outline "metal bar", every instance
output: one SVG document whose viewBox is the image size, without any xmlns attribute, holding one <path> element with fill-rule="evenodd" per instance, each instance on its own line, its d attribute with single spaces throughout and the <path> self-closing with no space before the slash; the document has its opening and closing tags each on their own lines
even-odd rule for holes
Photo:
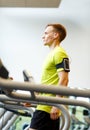
<svg viewBox="0 0 90 130">
<path fill-rule="evenodd" d="M 75 96 L 82 97 L 86 97 L 90 98 L 90 89 L 84 90 L 86 89 L 82 90 L 73 88 L 74 89 L 62 86 L 57 86 L 57 87 L 52 85 L 48 85 L 34 84 L 27 82 L 20 82 L 12 81 L 1 79 L 0 80 L 0 88 L 3 89 L 7 89 L 7 90 L 11 89 L 20 90 L 31 91 L 40 92 L 49 93 L 58 94 L 66 96 Z"/>
<path fill-rule="evenodd" d="M 62 130 L 64 126 L 65 122 L 65 118 L 63 112 L 60 117 L 60 130 Z"/>
<path fill-rule="evenodd" d="M 60 104 L 71 105 L 82 106 L 87 108 L 90 109 L 90 103 L 83 101 L 78 101 L 74 99 L 61 98 L 53 97 L 47 97 L 35 95 L 34 96 L 34 92 L 39 92 L 58 94 L 66 96 L 73 96 L 88 97 L 89 99 L 90 95 L 90 89 L 88 90 L 84 90 L 68 88 L 61 86 L 57 87 L 55 86 L 39 85 L 34 84 L 27 82 L 21 83 L 23 82 L 19 82 L 4 80 L 0 79 L 0 88 L 4 90 L 7 90 L 8 93 L 7 93 L 9 97 L 3 97 L 9 100 L 6 101 L 21 101 L 33 103 L 38 104 L 45 104 L 59 107 L 63 114 L 64 114 L 65 118 L 65 124 L 63 130 L 68 130 L 70 125 L 68 124 L 70 124 L 69 113 L 65 111 L 66 110 L 62 108 L 62 105 L 57 105 Z M 22 94 L 18 93 L 15 91 L 13 91 L 14 90 L 23 90 L 28 91 L 32 93 L 33 93 L 33 96 L 29 94 L 25 95 L 27 94 Z M 0 100 L 2 100 L 3 102 L 3 100 L 1 97 Z M 10 88 L 10 92 L 9 91 Z M 11 91 L 12 90 L 12 92 Z"/>
<path fill-rule="evenodd" d="M 13 115 L 9 121 L 8 119 L 8 123 L 1 129 L 4 130 L 8 130 L 12 125 L 18 117 L 18 115 Z"/>
<path fill-rule="evenodd" d="M 8 111 L 6 112 L 5 113 L 0 119 L 0 130 L 6 125 L 8 121 L 14 114 L 11 112 Z"/>
<path fill-rule="evenodd" d="M 57 107 L 61 110 L 63 115 L 64 115 L 65 123 L 62 129 L 63 130 L 68 130 L 70 127 L 70 116 L 68 111 L 64 105 L 60 105 L 53 103 L 47 102 L 47 103 L 42 101 L 41 103 L 40 101 L 40 104 L 45 104 L 53 106 L 53 105 Z M 38 104 L 39 102 L 37 102 L 31 101 Z"/>
<path fill-rule="evenodd" d="M 34 99 L 30 98 L 30 95 L 26 95 L 25 97 L 25 93 L 23 97 L 23 94 L 17 93 L 16 95 L 12 94 L 15 95 L 13 97 L 9 97 L 4 95 L 0 95 L 0 101 L 11 101 L 24 102 L 28 102 L 37 104 L 40 103 L 38 104 L 43 103 L 41 104 L 45 103 L 48 104 L 48 102 L 52 103 L 61 104 L 67 105 L 80 106 L 84 107 L 88 109 L 90 109 L 90 103 L 89 103 L 85 101 L 78 100 L 74 99 L 64 98 L 51 97 L 37 96 L 39 95 L 35 96 L 35 98 Z"/>
<path fill-rule="evenodd" d="M 5 110 L 12 112 L 15 114 L 21 115 L 20 114 L 24 116 L 30 116 L 28 117 L 32 116 L 34 111 L 31 107 L 29 108 L 22 106 L 18 105 L 14 105 L 8 104 L 0 103 L 0 107 L 5 108 Z M 22 110 L 22 112 L 18 111 L 21 110 Z M 15 111 L 16 111 L 16 112 L 15 113 Z"/>
<path fill-rule="evenodd" d="M 6 111 L 5 109 L 1 108 L 0 109 L 0 118 L 3 116 Z"/>
</svg>

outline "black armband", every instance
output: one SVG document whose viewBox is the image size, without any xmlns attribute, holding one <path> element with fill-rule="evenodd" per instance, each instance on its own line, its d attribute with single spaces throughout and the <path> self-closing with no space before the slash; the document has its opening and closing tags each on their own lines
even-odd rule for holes
<svg viewBox="0 0 90 130">
<path fill-rule="evenodd" d="M 64 58 L 62 62 L 58 64 L 56 64 L 56 67 L 57 69 L 62 68 L 67 72 L 70 72 L 69 61 L 69 59 L 68 58 Z"/>
</svg>

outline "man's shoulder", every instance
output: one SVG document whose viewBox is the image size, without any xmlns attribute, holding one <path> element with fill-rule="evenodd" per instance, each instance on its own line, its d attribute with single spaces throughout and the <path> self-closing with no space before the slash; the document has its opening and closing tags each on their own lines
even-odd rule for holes
<svg viewBox="0 0 90 130">
<path fill-rule="evenodd" d="M 60 46 L 56 48 L 53 53 L 55 54 L 53 55 L 57 54 L 55 55 L 65 55 L 63 56 L 67 57 L 67 53 L 65 49 L 62 47 Z"/>
</svg>

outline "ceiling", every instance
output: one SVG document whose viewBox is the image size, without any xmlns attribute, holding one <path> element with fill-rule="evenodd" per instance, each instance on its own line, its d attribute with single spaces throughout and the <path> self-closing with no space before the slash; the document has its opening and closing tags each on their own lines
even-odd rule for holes
<svg viewBox="0 0 90 130">
<path fill-rule="evenodd" d="M 61 1 L 62 0 L 0 0 L 0 7 L 59 7 L 59 5 Z"/>
</svg>

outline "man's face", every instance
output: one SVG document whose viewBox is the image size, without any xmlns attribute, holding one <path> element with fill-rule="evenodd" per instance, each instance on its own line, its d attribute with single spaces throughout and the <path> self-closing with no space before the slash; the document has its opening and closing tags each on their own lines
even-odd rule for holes
<svg viewBox="0 0 90 130">
<path fill-rule="evenodd" d="M 55 39 L 55 34 L 54 30 L 52 26 L 48 26 L 45 30 L 42 38 L 43 40 L 44 45 L 46 45 L 51 46 Z"/>
</svg>

